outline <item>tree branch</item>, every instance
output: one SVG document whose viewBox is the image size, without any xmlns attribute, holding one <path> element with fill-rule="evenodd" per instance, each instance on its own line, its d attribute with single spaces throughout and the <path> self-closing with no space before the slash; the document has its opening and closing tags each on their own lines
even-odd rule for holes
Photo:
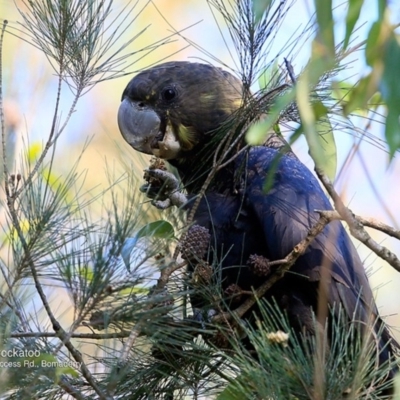
<svg viewBox="0 0 400 400">
<path fill-rule="evenodd" d="M 400 240 L 400 231 L 388 225 L 381 222 L 374 218 L 367 218 L 363 217 L 353 214 L 354 219 L 365 227 L 369 227 L 382 232 L 396 239 Z M 340 214 L 336 211 L 326 210 L 316 210 L 320 215 L 324 215 L 333 220 L 344 220 Z"/>
<path fill-rule="evenodd" d="M 334 202 L 335 207 L 341 218 L 348 224 L 351 234 L 370 249 L 376 254 L 391 265 L 395 269 L 400 272 L 400 261 L 395 254 L 390 251 L 390 250 L 374 241 L 364 228 L 362 221 L 355 216 L 350 209 L 347 208 L 334 188 L 333 184 L 327 176 L 320 170 L 316 169 L 316 172 L 320 180 Z M 384 224 L 375 224 L 374 228 L 379 226 L 382 229 L 376 228 L 380 230 L 391 232 L 391 236 L 399 238 L 400 233 Z M 372 225 L 372 221 L 370 219 L 368 224 Z"/>
</svg>

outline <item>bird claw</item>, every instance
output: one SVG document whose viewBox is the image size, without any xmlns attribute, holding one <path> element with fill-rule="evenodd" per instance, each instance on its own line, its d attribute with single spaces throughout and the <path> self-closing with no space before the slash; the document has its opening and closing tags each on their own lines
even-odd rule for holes
<svg viewBox="0 0 400 400">
<path fill-rule="evenodd" d="M 164 210 L 172 206 L 171 200 L 168 198 L 164 200 L 152 200 L 151 204 L 155 206 L 157 208 L 161 210 Z"/>
<path fill-rule="evenodd" d="M 170 172 L 165 170 L 157 169 L 145 169 L 145 175 L 146 175 L 154 179 L 158 179 L 162 182 L 164 187 L 171 190 L 177 190 L 179 187 L 179 182 L 177 178 Z"/>
<path fill-rule="evenodd" d="M 145 178 L 149 183 L 140 187 L 140 191 L 144 192 L 148 197 L 152 199 L 152 204 L 157 208 L 163 210 L 173 206 L 181 207 L 188 201 L 187 197 L 179 191 L 179 181 L 172 173 L 161 169 L 145 169 Z M 153 184 L 155 180 L 158 184 Z"/>
</svg>

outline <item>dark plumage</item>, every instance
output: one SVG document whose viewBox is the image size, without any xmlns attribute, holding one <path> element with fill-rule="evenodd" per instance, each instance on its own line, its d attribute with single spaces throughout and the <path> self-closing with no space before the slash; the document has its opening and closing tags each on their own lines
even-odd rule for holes
<svg viewBox="0 0 400 400">
<path fill-rule="evenodd" d="M 229 293 L 233 287 L 245 290 L 256 288 L 269 276 L 267 260 L 272 261 L 282 259 L 303 239 L 319 217 L 315 210 L 332 210 L 331 205 L 313 174 L 290 152 L 282 155 L 273 140 L 273 146 L 252 147 L 216 174 L 195 214 L 194 223 L 208 229 L 211 235 L 208 262 L 219 259 L 222 269 L 222 292 Z M 224 126 L 233 126 L 232 121 L 240 115 L 234 113 L 241 108 L 243 95 L 240 81 L 218 68 L 202 64 L 178 62 L 164 64 L 142 72 L 132 79 L 125 90 L 119 116 L 119 126 L 126 140 L 137 150 L 165 158 L 176 167 L 190 194 L 196 195 L 207 176 L 209 163 L 224 132 Z M 329 223 L 285 276 L 266 293 L 266 298 L 272 298 L 286 311 L 294 330 L 312 332 L 312 311 L 317 313 L 322 267 L 327 265 L 329 286 L 328 301 L 330 306 L 341 304 L 350 320 L 354 317 L 366 323 L 375 322 L 375 330 L 382 325 L 362 263 L 348 235 L 339 221 Z M 388 359 L 392 346 L 396 346 L 385 327 L 379 345 L 381 349 L 380 361 Z M 195 296 L 191 301 L 195 307 L 204 307 L 204 300 Z M 266 180 L 272 173 L 274 180 L 267 194 L 264 189 Z M 231 155 L 245 145 L 239 141 Z M 140 121 L 144 114 L 151 116 L 145 121 Z"/>
</svg>

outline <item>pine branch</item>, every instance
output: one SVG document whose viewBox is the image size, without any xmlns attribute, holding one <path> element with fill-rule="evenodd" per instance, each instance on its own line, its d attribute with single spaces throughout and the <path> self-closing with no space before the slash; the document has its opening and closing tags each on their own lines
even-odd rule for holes
<svg viewBox="0 0 400 400">
<path fill-rule="evenodd" d="M 107 400 L 110 398 L 102 392 L 85 363 L 80 352 L 72 345 L 69 336 L 55 317 L 49 304 L 40 282 L 36 267 L 32 260 L 32 255 L 29 247 L 25 239 L 16 211 L 14 205 L 14 200 L 11 196 L 7 195 L 7 203 L 12 221 L 25 252 L 26 259 L 30 269 L 32 277 L 34 281 L 36 290 L 40 297 L 45 310 L 51 322 L 54 331 L 63 344 L 69 351 L 77 363 L 80 363 L 81 369 L 83 375 L 99 396 L 100 399 Z"/>
</svg>

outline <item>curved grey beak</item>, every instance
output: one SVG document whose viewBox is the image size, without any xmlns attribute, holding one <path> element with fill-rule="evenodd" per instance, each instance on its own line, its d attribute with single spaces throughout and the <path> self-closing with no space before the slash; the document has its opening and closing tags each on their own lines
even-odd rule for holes
<svg viewBox="0 0 400 400">
<path fill-rule="evenodd" d="M 118 123 L 120 131 L 125 140 L 136 150 L 148 154 L 153 154 L 152 144 L 156 143 L 157 139 L 160 135 L 160 126 L 161 120 L 155 111 L 147 106 L 140 102 L 135 102 L 128 99 L 124 98 L 118 110 Z"/>
</svg>

